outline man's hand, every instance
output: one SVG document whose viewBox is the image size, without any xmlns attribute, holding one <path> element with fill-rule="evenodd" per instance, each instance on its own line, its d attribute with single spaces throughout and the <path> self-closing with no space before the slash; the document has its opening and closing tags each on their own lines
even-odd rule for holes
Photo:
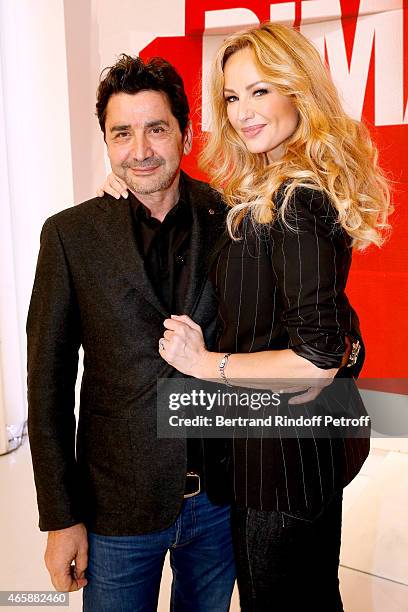
<svg viewBox="0 0 408 612">
<path fill-rule="evenodd" d="M 86 586 L 87 582 L 85 576 L 88 560 L 88 547 L 87 530 L 82 522 L 71 527 L 59 530 L 48 532 L 48 539 L 44 559 L 53 585 L 57 591 L 66 592 L 76 591 Z M 74 566 L 70 565 L 74 560 Z"/>
</svg>

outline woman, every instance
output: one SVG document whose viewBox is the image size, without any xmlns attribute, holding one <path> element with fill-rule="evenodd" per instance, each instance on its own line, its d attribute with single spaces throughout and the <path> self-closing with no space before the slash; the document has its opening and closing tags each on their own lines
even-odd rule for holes
<svg viewBox="0 0 408 612">
<path fill-rule="evenodd" d="M 202 379 L 220 379 L 231 386 L 243 379 L 293 378 L 330 380 L 336 377 L 358 376 L 363 358 L 358 319 L 347 299 L 345 289 L 353 248 L 362 249 L 373 243 L 380 246 L 390 210 L 388 185 L 377 165 L 377 153 L 364 126 L 346 116 L 328 72 L 316 49 L 300 33 L 284 26 L 268 23 L 259 27 L 227 37 L 216 55 L 211 77 L 212 129 L 200 160 L 229 207 L 226 236 L 215 255 L 210 273 L 219 301 L 220 330 L 217 353 L 206 350 L 200 327 L 183 314 L 164 321 L 165 333 L 159 344 L 160 356 L 182 373 Z M 343 610 L 337 577 L 340 551 L 342 490 L 359 471 L 369 451 L 369 439 L 284 438 L 232 439 L 230 446 L 230 467 L 233 502 L 232 523 L 241 606 L 246 611 L 311 609 L 329 612 Z M 350 340 L 354 348 L 346 365 L 347 345 Z"/>
</svg>

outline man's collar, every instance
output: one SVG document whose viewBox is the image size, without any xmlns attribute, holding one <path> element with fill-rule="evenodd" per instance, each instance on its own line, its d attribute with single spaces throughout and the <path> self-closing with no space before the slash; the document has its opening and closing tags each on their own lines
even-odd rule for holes
<svg viewBox="0 0 408 612">
<path fill-rule="evenodd" d="M 188 200 L 186 189 L 186 181 L 184 172 L 180 170 L 179 189 L 179 196 L 177 201 L 173 207 L 168 212 L 164 218 L 172 217 L 182 211 L 186 211 L 189 199 Z M 129 198 L 129 202 L 135 212 L 138 219 L 142 221 L 146 221 L 153 220 L 150 209 L 142 203 L 132 191 L 128 188 Z"/>
</svg>

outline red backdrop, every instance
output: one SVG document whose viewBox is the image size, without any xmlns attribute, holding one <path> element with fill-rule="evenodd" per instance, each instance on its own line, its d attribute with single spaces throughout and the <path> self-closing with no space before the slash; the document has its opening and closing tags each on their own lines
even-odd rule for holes
<svg viewBox="0 0 408 612">
<path fill-rule="evenodd" d="M 375 52 L 371 57 L 363 108 L 363 115 L 380 150 L 380 159 L 383 166 L 389 172 L 394 182 L 394 196 L 395 212 L 391 218 L 393 228 L 390 240 L 381 250 L 373 246 L 362 253 L 356 252 L 348 285 L 348 297 L 359 314 L 367 351 L 366 363 L 363 372 L 364 377 L 399 378 L 408 377 L 408 368 L 405 348 L 407 339 L 408 293 L 408 209 L 406 204 L 408 173 L 406 165 L 408 146 L 408 125 L 397 125 L 375 126 L 374 98 L 375 94 Z M 280 4 L 261 0 L 186 0 L 185 37 L 157 38 L 140 53 L 144 59 L 160 54 L 174 64 L 182 74 L 192 108 L 192 116 L 196 137 L 201 132 L 201 93 L 202 49 L 205 18 L 205 11 L 236 8 L 246 8 L 254 12 L 261 22 L 270 19 L 270 4 Z M 342 14 L 339 26 L 343 32 L 348 62 L 351 63 L 357 20 L 362 0 L 340 0 Z M 200 138 L 196 138 L 192 154 L 184 162 L 185 171 L 198 178 L 206 178 L 197 170 L 196 159 Z M 404 22 L 404 59 L 407 59 L 406 46 L 408 39 L 407 0 L 404 0 L 402 15 Z M 302 8 L 309 0 L 293 2 L 296 27 L 302 23 Z M 406 106 L 408 88 L 408 61 L 404 61 L 404 110 Z M 394 96 L 391 90 L 388 95 Z"/>
</svg>

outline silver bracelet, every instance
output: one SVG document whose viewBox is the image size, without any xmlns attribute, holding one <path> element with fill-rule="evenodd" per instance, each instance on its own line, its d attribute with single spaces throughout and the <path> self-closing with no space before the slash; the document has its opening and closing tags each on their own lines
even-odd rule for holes
<svg viewBox="0 0 408 612">
<path fill-rule="evenodd" d="M 232 353 L 225 353 L 219 364 L 219 370 L 220 376 L 222 380 L 227 386 L 231 387 L 234 386 L 230 384 L 225 374 L 225 369 L 228 363 L 228 360 L 231 354 Z"/>
</svg>

